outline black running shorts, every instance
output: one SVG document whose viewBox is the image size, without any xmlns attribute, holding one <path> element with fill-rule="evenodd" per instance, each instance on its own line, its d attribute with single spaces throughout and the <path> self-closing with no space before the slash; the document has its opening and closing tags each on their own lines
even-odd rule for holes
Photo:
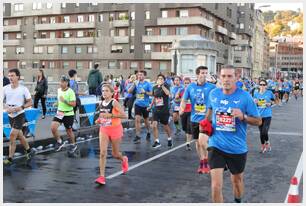
<svg viewBox="0 0 306 206">
<path fill-rule="evenodd" d="M 229 169 L 229 170 L 233 175 L 242 173 L 244 171 L 246 163 L 247 157 L 247 153 L 239 154 L 232 154 L 226 153 L 214 147 L 209 147 L 208 150 L 208 162 L 211 169 L 222 168 Z"/>
<path fill-rule="evenodd" d="M 25 123 L 25 114 L 23 113 L 19 114 L 18 116 L 14 117 L 13 118 L 9 116 L 9 120 L 11 128 L 19 130 L 22 130 L 23 126 Z"/>
<path fill-rule="evenodd" d="M 146 107 L 141 107 L 135 104 L 135 115 L 143 116 L 144 120 L 145 119 L 149 117 L 149 110 L 148 112 Z"/>
<path fill-rule="evenodd" d="M 187 134 L 192 134 L 191 127 L 191 122 L 190 120 L 191 116 L 191 112 L 185 112 L 180 116 L 181 119 L 181 123 L 183 131 Z"/>
<path fill-rule="evenodd" d="M 164 125 L 167 125 L 169 120 L 170 115 L 169 113 L 165 113 L 153 112 L 153 121 L 155 121 L 159 122 Z"/>
<path fill-rule="evenodd" d="M 60 119 L 56 117 L 53 118 L 53 121 L 61 123 L 63 123 L 65 128 L 68 129 L 72 129 L 72 128 L 74 121 L 74 116 L 64 116 L 63 119 Z"/>
</svg>

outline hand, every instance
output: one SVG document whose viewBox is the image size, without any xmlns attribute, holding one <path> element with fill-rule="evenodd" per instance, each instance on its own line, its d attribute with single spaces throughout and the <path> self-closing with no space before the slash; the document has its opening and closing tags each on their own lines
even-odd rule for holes
<svg viewBox="0 0 306 206">
<path fill-rule="evenodd" d="M 266 106 L 269 107 L 273 104 L 270 103 L 266 103 Z"/>
<path fill-rule="evenodd" d="M 181 109 L 180 108 L 179 113 L 180 116 L 184 114 L 184 110 Z"/>
<path fill-rule="evenodd" d="M 150 106 L 148 108 L 147 106 L 147 111 L 149 111 L 153 108 Z"/>
<path fill-rule="evenodd" d="M 100 113 L 99 117 L 101 118 L 108 119 L 112 117 L 112 114 L 110 113 Z"/>
<path fill-rule="evenodd" d="M 62 102 L 66 101 L 65 100 L 63 96 L 60 96 L 60 101 Z"/>
<path fill-rule="evenodd" d="M 235 117 L 237 117 L 242 121 L 244 117 L 244 115 L 241 111 L 241 110 L 237 108 L 233 108 L 232 111 L 232 115 Z"/>
<path fill-rule="evenodd" d="M 145 91 L 142 87 L 141 92 L 143 94 L 145 94 Z"/>
</svg>

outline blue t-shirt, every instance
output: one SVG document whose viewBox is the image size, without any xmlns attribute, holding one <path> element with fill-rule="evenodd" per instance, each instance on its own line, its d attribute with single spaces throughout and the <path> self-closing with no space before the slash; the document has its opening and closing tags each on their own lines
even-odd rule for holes
<svg viewBox="0 0 306 206">
<path fill-rule="evenodd" d="M 137 83 L 135 88 L 136 90 L 136 98 L 135 103 L 137 106 L 144 107 L 148 107 L 150 103 L 150 100 L 149 95 L 141 93 L 141 89 L 143 89 L 147 92 L 152 92 L 152 84 L 146 81 L 142 82 L 139 82 Z"/>
<path fill-rule="evenodd" d="M 226 153 L 233 154 L 240 154 L 245 153 L 248 151 L 246 139 L 247 135 L 247 123 L 236 118 L 231 115 L 232 111 L 231 108 L 238 108 L 245 114 L 252 117 L 259 117 L 259 113 L 257 107 L 250 94 L 243 90 L 239 88 L 232 94 L 228 95 L 224 94 L 221 88 L 216 88 L 210 93 L 209 98 L 210 103 L 209 108 L 212 109 L 212 119 L 213 133 L 209 140 L 208 147 L 214 147 Z"/>
<path fill-rule="evenodd" d="M 286 92 L 290 92 L 290 86 L 289 82 L 283 82 L 283 90 Z"/>
<path fill-rule="evenodd" d="M 205 118 L 205 115 L 207 111 L 207 108 L 209 104 L 208 98 L 210 91 L 217 87 L 214 84 L 206 82 L 204 85 L 199 85 L 195 82 L 194 82 L 190 84 L 189 84 L 184 93 L 183 98 L 186 102 L 189 99 L 191 103 L 192 107 L 191 114 L 191 121 L 194 122 L 199 122 Z"/>
<path fill-rule="evenodd" d="M 130 98 L 134 95 L 128 92 L 129 88 L 134 84 L 131 82 L 127 84 L 124 90 L 124 94 L 125 98 Z"/>
<path fill-rule="evenodd" d="M 243 82 L 239 81 L 238 82 L 237 80 L 236 85 L 238 88 L 242 88 L 243 86 Z"/>
<path fill-rule="evenodd" d="M 171 102 L 173 106 L 174 108 L 174 106 L 178 106 L 180 105 L 180 101 L 176 101 L 175 98 L 176 94 L 183 89 L 184 89 L 184 87 L 180 85 L 181 86 L 172 86 L 170 91 L 171 95 Z"/>
<path fill-rule="evenodd" d="M 272 110 L 271 106 L 267 106 L 266 103 L 271 103 L 272 99 L 274 102 L 275 96 L 270 90 L 266 90 L 264 93 L 256 92 L 254 94 L 254 99 L 257 99 L 257 106 L 259 113 L 261 117 L 272 117 Z"/>
</svg>

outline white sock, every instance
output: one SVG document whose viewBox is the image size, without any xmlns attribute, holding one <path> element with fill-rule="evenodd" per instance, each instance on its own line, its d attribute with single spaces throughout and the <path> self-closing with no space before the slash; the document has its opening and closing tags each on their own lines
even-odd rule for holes
<svg viewBox="0 0 306 206">
<path fill-rule="evenodd" d="M 190 141 L 187 141 L 188 146 L 190 143 Z"/>
<path fill-rule="evenodd" d="M 168 140 L 172 140 L 172 138 L 170 137 L 168 137 Z"/>
<path fill-rule="evenodd" d="M 154 141 L 159 143 L 159 139 L 157 139 Z"/>
<path fill-rule="evenodd" d="M 60 137 L 60 139 L 56 141 L 60 144 L 62 144 L 62 139 Z"/>
</svg>

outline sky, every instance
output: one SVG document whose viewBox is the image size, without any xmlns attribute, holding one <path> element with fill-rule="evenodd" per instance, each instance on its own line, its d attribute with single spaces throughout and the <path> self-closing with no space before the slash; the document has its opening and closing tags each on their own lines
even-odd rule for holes
<svg viewBox="0 0 306 206">
<path fill-rule="evenodd" d="M 300 8 L 302 12 L 303 10 L 303 3 L 291 2 L 293 3 L 255 3 L 255 7 L 257 10 L 259 6 L 270 5 L 270 7 L 262 7 L 258 9 L 262 10 L 264 12 L 270 10 L 274 11 L 281 10 L 292 10 L 297 11 L 298 8 Z"/>
</svg>

